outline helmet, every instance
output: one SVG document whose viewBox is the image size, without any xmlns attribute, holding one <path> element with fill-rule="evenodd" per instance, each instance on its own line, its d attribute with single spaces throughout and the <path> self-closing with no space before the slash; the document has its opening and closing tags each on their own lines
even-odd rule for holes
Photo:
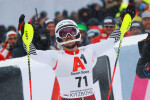
<svg viewBox="0 0 150 100">
<path fill-rule="evenodd" d="M 56 40 L 59 45 L 61 45 L 72 42 L 79 41 L 81 40 L 81 36 L 79 32 L 78 26 L 77 25 L 74 21 L 69 19 L 66 19 L 61 21 L 56 25 L 55 32 L 56 36 Z M 65 28 L 69 28 L 67 27 L 72 27 L 76 29 L 76 33 L 78 33 L 74 36 L 76 36 L 76 39 L 67 41 L 66 42 L 62 42 L 62 39 L 60 35 L 59 34 L 60 31 Z M 67 35 L 68 35 L 68 34 L 67 33 Z"/>
</svg>

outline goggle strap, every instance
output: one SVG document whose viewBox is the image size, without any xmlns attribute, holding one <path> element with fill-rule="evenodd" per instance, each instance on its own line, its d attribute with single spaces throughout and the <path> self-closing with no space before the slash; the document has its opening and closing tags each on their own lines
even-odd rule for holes
<svg viewBox="0 0 150 100">
<path fill-rule="evenodd" d="M 65 25 L 58 28 L 56 32 L 57 34 L 59 30 L 64 27 L 71 26 L 69 27 L 73 26 L 77 28 L 79 28 L 77 26 L 69 24 L 70 25 Z"/>
</svg>

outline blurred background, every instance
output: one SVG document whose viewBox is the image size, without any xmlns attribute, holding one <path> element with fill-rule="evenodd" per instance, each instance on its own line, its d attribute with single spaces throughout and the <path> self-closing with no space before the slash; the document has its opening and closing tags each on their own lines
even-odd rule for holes
<svg viewBox="0 0 150 100">
<path fill-rule="evenodd" d="M 19 16 L 23 13 L 27 16 L 26 17 L 27 22 L 35 12 L 35 8 L 37 8 L 39 15 L 41 11 L 46 11 L 49 18 L 53 19 L 55 16 L 55 12 L 58 11 L 62 12 L 63 10 L 67 10 L 69 14 L 73 11 L 75 11 L 77 12 L 80 8 L 85 7 L 89 4 L 96 3 L 102 6 L 104 6 L 103 2 L 105 2 L 102 0 L 0 0 L 0 24 L 10 25 L 14 25 L 17 26 L 18 24 L 18 20 Z M 122 0 L 128 4 L 129 1 L 127 0 Z"/>
</svg>

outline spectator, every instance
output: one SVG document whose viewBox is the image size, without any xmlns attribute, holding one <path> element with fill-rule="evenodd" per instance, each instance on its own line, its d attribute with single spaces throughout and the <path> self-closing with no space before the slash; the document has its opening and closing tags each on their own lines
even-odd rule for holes
<svg viewBox="0 0 150 100">
<path fill-rule="evenodd" d="M 40 13 L 39 22 L 39 23 L 42 27 L 44 22 L 47 18 L 47 12 L 43 11 Z"/>
<path fill-rule="evenodd" d="M 101 30 L 99 26 L 98 25 L 100 24 L 99 20 L 95 18 L 90 18 L 92 19 L 89 19 L 87 23 L 88 27 L 88 29 L 96 29 L 100 31 L 101 34 Z"/>
<path fill-rule="evenodd" d="M 62 14 L 63 18 L 64 19 L 68 19 L 68 11 L 67 10 L 63 10 Z"/>
<path fill-rule="evenodd" d="M 58 11 L 56 11 L 55 14 L 54 23 L 55 25 L 60 21 L 63 19 L 62 14 Z"/>
<path fill-rule="evenodd" d="M 150 10 L 149 5 L 150 1 L 149 3 L 149 0 L 143 0 L 142 4 L 139 6 L 140 10 L 144 11 L 149 10 Z"/>
<path fill-rule="evenodd" d="M 150 11 L 149 10 L 142 13 L 142 24 L 144 28 L 144 30 L 147 34 L 147 31 L 149 34 L 150 30 Z"/>
<path fill-rule="evenodd" d="M 100 35 L 100 34 L 99 30 L 95 29 L 91 29 L 87 31 L 87 36 L 90 43 L 92 42 L 93 38 L 94 38 L 99 35 Z"/>
<path fill-rule="evenodd" d="M 7 32 L 12 31 L 16 32 L 16 28 L 12 25 L 10 26 L 8 26 Z M 8 33 L 4 33 L 2 37 L 3 37 L 3 41 L 5 41 L 6 37 L 6 34 Z"/>
<path fill-rule="evenodd" d="M 130 30 L 131 33 L 129 34 L 133 35 L 137 35 L 142 34 L 142 26 L 140 22 L 135 21 L 133 22 L 132 23 Z"/>
<path fill-rule="evenodd" d="M 13 31 L 11 31 L 7 32 L 7 33 L 4 45 L 3 44 L 3 48 L 0 52 L 0 60 L 4 60 L 12 58 L 12 50 L 16 47 L 17 41 L 17 33 Z"/>
<path fill-rule="evenodd" d="M 92 18 L 95 18 L 99 20 L 99 22 L 102 22 L 102 20 L 104 19 L 104 11 L 103 10 L 102 7 L 100 7 L 100 5 L 96 4 L 95 2 L 94 4 L 90 5 L 88 8 L 89 8 L 90 11 L 90 15 Z M 100 24 L 100 23 L 99 24 Z"/>
<path fill-rule="evenodd" d="M 55 49 L 58 49 L 58 46 L 56 42 L 55 29 L 55 25 L 53 21 L 54 20 L 48 19 L 44 22 L 44 25 L 45 29 L 49 31 L 49 37 L 51 42 L 51 46 L 53 46 L 50 48 L 55 47 Z"/>
<path fill-rule="evenodd" d="M 72 12 L 70 18 L 71 19 L 76 22 L 79 22 L 78 14 L 76 12 Z"/>
<path fill-rule="evenodd" d="M 117 1 L 118 0 L 105 0 L 105 4 L 104 2 L 105 6 L 105 9 L 104 18 L 108 16 L 110 16 L 115 17 L 117 12 L 119 11 L 119 5 Z"/>
<path fill-rule="evenodd" d="M 81 46 L 85 46 L 89 44 L 89 42 L 87 38 L 87 34 L 86 33 L 87 29 L 86 25 L 82 22 L 78 22 L 80 23 L 77 23 L 77 25 L 79 29 L 80 32 L 79 33 L 81 34 L 81 38 L 80 43 L 78 46 L 80 47 Z"/>
<path fill-rule="evenodd" d="M 96 43 L 101 41 L 107 39 L 110 34 L 115 30 L 115 22 L 114 18 L 113 18 L 109 16 L 105 18 L 103 22 L 103 29 L 101 34 L 93 39 L 92 42 L 92 43 Z"/>
<path fill-rule="evenodd" d="M 139 58 L 136 70 L 136 75 L 137 73 L 138 77 L 143 78 L 150 78 L 150 66 L 149 68 L 150 64 L 150 11 L 146 11 L 142 13 L 142 23 L 144 27 L 145 31 L 145 33 L 146 33 L 148 34 L 147 38 L 142 41 L 141 40 L 138 44 L 139 48 L 139 52 L 141 56 L 141 58 Z"/>
<path fill-rule="evenodd" d="M 86 22 L 90 19 L 89 10 L 86 8 L 83 8 L 79 9 L 78 13 L 79 19 L 80 21 L 85 23 L 86 24 L 88 23 Z"/>
</svg>

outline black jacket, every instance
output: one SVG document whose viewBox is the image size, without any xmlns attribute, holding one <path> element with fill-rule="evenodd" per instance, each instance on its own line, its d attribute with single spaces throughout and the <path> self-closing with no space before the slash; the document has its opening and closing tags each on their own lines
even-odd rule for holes
<svg viewBox="0 0 150 100">
<path fill-rule="evenodd" d="M 139 58 L 137 66 L 136 71 L 137 76 L 141 78 L 150 78 L 150 33 L 149 33 L 147 38 L 145 40 L 141 41 L 138 43 L 140 55 L 141 55 L 141 58 Z"/>
</svg>

